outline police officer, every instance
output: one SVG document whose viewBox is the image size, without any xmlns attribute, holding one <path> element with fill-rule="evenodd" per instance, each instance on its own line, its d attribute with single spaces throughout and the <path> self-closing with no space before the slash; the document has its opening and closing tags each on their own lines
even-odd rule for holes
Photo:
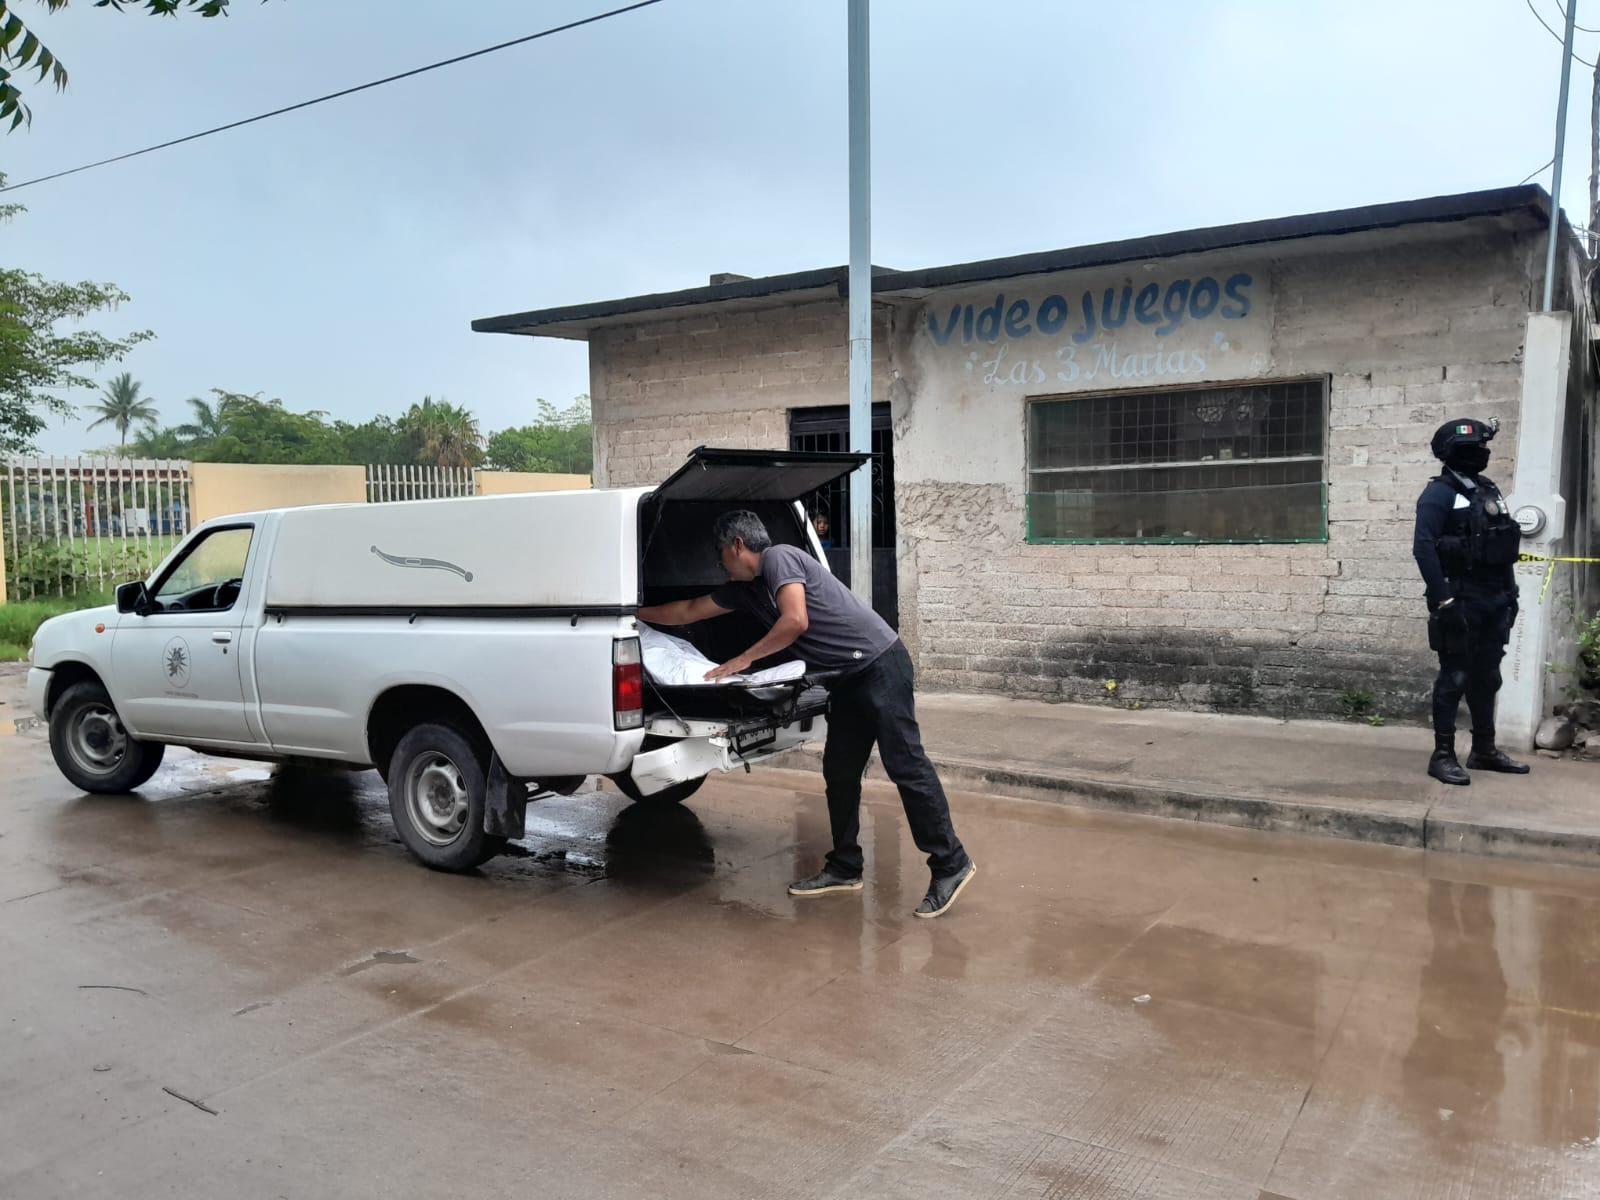
<svg viewBox="0 0 1600 1200">
<path fill-rule="evenodd" d="M 1469 769 L 1526 775 L 1530 767 L 1512 760 L 1495 746 L 1494 706 L 1501 683 L 1500 664 L 1519 607 L 1513 568 L 1519 554 L 1520 532 L 1495 484 L 1484 476 L 1497 426 L 1473 419 L 1458 419 L 1441 426 L 1432 439 L 1432 452 L 1443 464 L 1443 471 L 1429 482 L 1417 504 L 1413 552 L 1426 586 L 1430 647 L 1439 654 L 1440 670 L 1433 689 L 1434 749 L 1427 772 L 1448 785 L 1470 785 Z M 1456 718 L 1464 694 L 1472 720 L 1472 748 L 1464 770 L 1455 753 Z"/>
</svg>

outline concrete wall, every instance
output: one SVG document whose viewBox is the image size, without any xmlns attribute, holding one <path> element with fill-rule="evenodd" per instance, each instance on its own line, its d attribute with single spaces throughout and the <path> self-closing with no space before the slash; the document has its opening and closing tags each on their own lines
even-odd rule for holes
<svg viewBox="0 0 1600 1200">
<path fill-rule="evenodd" d="M 536 492 L 587 489 L 592 486 L 590 476 L 578 474 L 480 471 L 477 475 L 478 495 L 498 495 Z"/>
<path fill-rule="evenodd" d="M 1336 712 L 1341 692 L 1364 689 L 1390 715 L 1420 715 L 1436 664 L 1427 649 L 1421 584 L 1409 553 L 1415 498 L 1437 467 L 1427 444 L 1437 426 L 1453 415 L 1500 416 L 1506 427 L 1496 447 L 1514 447 L 1532 230 L 1456 227 L 1292 245 L 1276 252 L 1203 256 L 1117 272 L 1040 279 L 1007 294 L 1033 299 L 1114 285 L 1251 276 L 1249 314 L 1174 330 L 1166 341 L 1188 354 L 1175 375 L 1123 377 L 1047 378 L 1015 369 L 1021 359 L 1049 368 L 1059 362 L 1048 339 L 1041 354 L 1023 337 L 973 347 L 937 344 L 927 316 L 946 323 L 951 305 L 940 296 L 913 322 L 894 359 L 909 363 L 909 411 L 896 414 L 901 557 L 902 629 L 915 644 L 927 686 L 1082 699 L 1105 697 L 1108 678 L 1123 702 L 1302 714 Z M 1024 405 L 1028 397 L 1066 391 L 1155 386 L 1197 379 L 1291 378 L 1329 376 L 1328 544 L 1031 546 L 1025 543 Z M 1115 340 L 1147 370 L 1151 331 L 1123 328 Z M 1490 473 L 1509 480 L 1514 466 L 1501 455 Z M 1009 347 L 999 371 L 986 366 Z"/>
<path fill-rule="evenodd" d="M 1592 345 L 1595 329 L 1582 301 L 1588 267 L 1570 237 L 1558 262 L 1555 308 L 1577 314 L 1568 324 L 1564 408 L 1559 421 L 1562 451 L 1558 461 L 1540 465 L 1550 468 L 1549 489 L 1560 495 L 1565 519 L 1524 548 L 1537 553 L 1591 559 L 1600 558 L 1600 409 Z M 1554 704 L 1578 695 L 1578 638 L 1586 622 L 1600 610 L 1600 562 L 1556 564 L 1545 588 L 1545 565 L 1534 563 L 1519 565 L 1524 612 L 1533 611 L 1541 593 L 1543 614 L 1548 620 L 1547 638 L 1526 666 L 1537 673 L 1537 703 L 1530 704 L 1526 720 L 1533 729 Z M 1551 509 L 1550 498 L 1542 494 L 1521 495 L 1520 481 L 1514 503 L 1530 502 Z M 1511 650 L 1521 648 L 1517 637 Z"/>
<path fill-rule="evenodd" d="M 688 452 L 700 445 L 787 448 L 788 413 L 791 408 L 848 403 L 848 316 L 843 300 L 773 309 L 691 317 L 597 330 L 590 341 L 590 387 L 595 436 L 595 482 L 602 487 L 645 485 L 660 481 L 681 466 Z M 874 338 L 875 392 L 882 399 L 889 390 L 889 313 L 876 313 Z"/>
<path fill-rule="evenodd" d="M 1299 714 L 1336 712 L 1341 691 L 1366 690 L 1389 716 L 1420 716 L 1436 665 L 1427 648 L 1422 588 L 1409 552 L 1415 498 L 1436 468 L 1427 444 L 1437 426 L 1457 414 L 1503 419 L 1497 450 L 1515 448 L 1523 331 L 1542 234 L 1530 224 L 1506 220 L 1432 226 L 974 286 L 875 314 L 875 398 L 891 401 L 895 440 L 901 624 L 926 686 L 1053 698 L 1104 698 L 1111 678 L 1122 702 Z M 1328 542 L 1292 545 L 1027 545 L 1025 405 L 1031 397 L 1104 390 L 1142 390 L 1193 381 L 1310 377 L 1328 378 Z M 599 482 L 613 485 L 662 479 L 697 444 L 784 446 L 789 408 L 846 402 L 846 313 L 841 301 L 754 312 L 660 321 L 595 333 L 590 352 Z M 1158 338 L 1160 306 L 1177 280 L 1215 279 L 1219 294 L 1236 276 L 1249 275 L 1248 307 L 1221 295 L 1205 319 L 1185 319 Z M 1158 284 L 1155 305 L 1111 332 L 1044 302 L 1128 286 L 1135 296 Z M 1502 452 L 1489 473 L 1509 483 L 1515 466 Z"/>
<path fill-rule="evenodd" d="M 194 524 L 220 516 L 263 509 L 333 503 L 360 503 L 366 499 L 366 468 L 359 466 L 252 465 L 213 463 L 194 463 L 191 468 L 191 500 Z"/>
</svg>

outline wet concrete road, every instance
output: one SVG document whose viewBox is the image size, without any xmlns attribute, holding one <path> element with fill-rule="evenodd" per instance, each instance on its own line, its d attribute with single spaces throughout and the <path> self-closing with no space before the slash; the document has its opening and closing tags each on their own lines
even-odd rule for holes
<svg viewBox="0 0 1600 1200">
<path fill-rule="evenodd" d="M 874 1197 L 1295 1197 L 1600 1197 L 1600 875 L 1093 814 L 1024 802 L 957 796 L 957 822 L 983 871 L 947 920 L 910 918 L 926 879 L 891 791 L 869 787 L 866 894 L 797 902 L 782 888 L 826 847 L 818 779 L 774 771 L 710 784 L 686 809 L 655 813 L 599 792 L 537 805 L 520 851 L 464 878 L 426 872 L 397 845 L 375 776 L 306 778 L 180 756 L 136 799 L 77 796 L 55 772 L 39 732 L 0 735 L 0 1196 L 53 1197 Z"/>
</svg>

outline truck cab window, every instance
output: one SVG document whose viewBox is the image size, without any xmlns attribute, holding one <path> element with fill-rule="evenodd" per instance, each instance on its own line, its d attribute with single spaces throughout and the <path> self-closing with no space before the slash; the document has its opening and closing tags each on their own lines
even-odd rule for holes
<svg viewBox="0 0 1600 1200">
<path fill-rule="evenodd" d="M 154 593 L 155 611 L 227 611 L 237 602 L 253 532 L 248 526 L 216 530 L 197 541 L 168 573 Z"/>
</svg>

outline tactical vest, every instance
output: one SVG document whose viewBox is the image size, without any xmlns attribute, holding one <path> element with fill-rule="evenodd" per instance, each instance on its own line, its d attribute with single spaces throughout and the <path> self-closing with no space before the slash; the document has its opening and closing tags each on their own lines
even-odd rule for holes
<svg viewBox="0 0 1600 1200">
<path fill-rule="evenodd" d="M 1441 563 L 1447 575 L 1457 578 L 1496 572 L 1517 561 L 1520 550 L 1521 531 L 1496 486 L 1486 479 L 1479 478 L 1475 489 L 1464 489 L 1450 472 L 1439 477 L 1458 494 L 1467 497 L 1468 508 L 1453 510 L 1444 535 L 1439 538 L 1438 547 Z"/>
</svg>

